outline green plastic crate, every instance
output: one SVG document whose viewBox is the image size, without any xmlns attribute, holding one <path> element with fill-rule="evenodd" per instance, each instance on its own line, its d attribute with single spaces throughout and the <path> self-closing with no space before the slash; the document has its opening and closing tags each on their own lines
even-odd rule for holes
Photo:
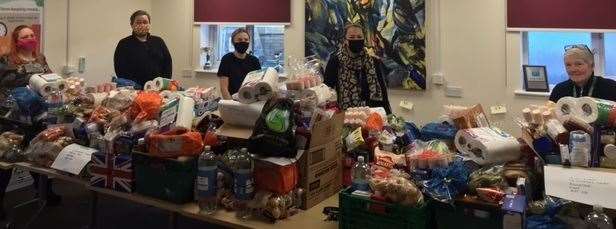
<svg viewBox="0 0 616 229">
<path fill-rule="evenodd" d="M 417 207 L 410 207 L 377 201 L 359 197 L 352 195 L 349 187 L 343 191 L 339 193 L 339 204 L 340 208 L 339 221 L 339 228 L 344 229 L 371 229 L 375 228 L 392 229 L 423 229 L 430 228 L 431 214 L 427 202 Z"/>
<path fill-rule="evenodd" d="M 461 229 L 460 225 L 464 225 L 464 228 L 483 229 L 501 229 L 503 222 L 503 214 L 499 205 L 483 203 L 476 201 L 465 201 L 461 199 L 457 199 L 454 206 L 434 201 L 431 204 L 436 219 L 436 228 L 441 229 Z"/>
<path fill-rule="evenodd" d="M 182 204 L 194 201 L 194 187 L 197 170 L 197 162 L 196 158 L 182 157 L 179 159 L 155 158 L 143 153 L 133 153 L 133 159 L 136 187 L 136 192 L 143 195 L 171 202 L 178 204 Z"/>
</svg>

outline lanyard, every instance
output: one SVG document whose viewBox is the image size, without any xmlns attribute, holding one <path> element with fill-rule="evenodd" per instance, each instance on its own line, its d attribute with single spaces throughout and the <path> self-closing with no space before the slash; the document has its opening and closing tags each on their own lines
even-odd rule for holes
<svg viewBox="0 0 616 229">
<path fill-rule="evenodd" d="M 592 97 L 593 95 L 594 88 L 596 83 L 596 76 L 593 76 L 592 78 L 592 82 L 588 92 L 589 92 L 587 96 L 588 96 Z M 578 97 L 576 87 L 574 83 L 573 88 L 573 97 Z M 584 96 L 584 87 L 581 87 L 580 96 L 580 97 Z"/>
</svg>

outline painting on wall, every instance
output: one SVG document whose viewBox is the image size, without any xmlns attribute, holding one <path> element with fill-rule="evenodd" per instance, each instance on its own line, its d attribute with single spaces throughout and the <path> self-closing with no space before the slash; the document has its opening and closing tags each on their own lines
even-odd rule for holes
<svg viewBox="0 0 616 229">
<path fill-rule="evenodd" d="M 306 56 L 315 55 L 325 63 L 328 59 L 330 54 L 338 48 L 344 37 L 344 26 L 349 23 L 360 24 L 363 28 L 367 51 L 381 58 L 385 66 L 384 72 L 386 77 L 386 82 L 389 88 L 402 88 L 410 90 L 424 90 L 426 85 L 425 36 L 425 0 L 306 0 L 305 9 L 306 13 L 305 44 Z"/>
</svg>

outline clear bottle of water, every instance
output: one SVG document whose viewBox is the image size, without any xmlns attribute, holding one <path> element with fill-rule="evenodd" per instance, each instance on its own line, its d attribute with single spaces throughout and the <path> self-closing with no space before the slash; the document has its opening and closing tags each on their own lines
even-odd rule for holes
<svg viewBox="0 0 616 229">
<path fill-rule="evenodd" d="M 202 213 L 212 214 L 216 211 L 217 207 L 217 158 L 214 152 L 212 151 L 210 146 L 205 146 L 203 153 L 199 157 L 198 163 L 197 186 L 196 184 L 199 208 Z"/>
<path fill-rule="evenodd" d="M 370 169 L 368 164 L 364 161 L 364 157 L 362 156 L 358 156 L 357 161 L 352 170 L 352 186 L 354 190 L 369 191 L 368 178 L 370 174 Z"/>
<path fill-rule="evenodd" d="M 242 219 L 246 219 L 250 217 L 251 213 L 251 209 L 247 205 L 248 201 L 250 201 L 253 197 L 255 189 L 254 190 L 253 171 L 254 167 L 253 160 L 251 156 L 246 148 L 242 148 L 237 156 L 237 165 L 234 172 L 234 194 L 237 201 L 236 213 L 238 218 Z"/>
<path fill-rule="evenodd" d="M 603 208 L 600 206 L 597 205 L 593 206 L 593 211 L 589 213 L 586 217 L 586 224 L 588 229 L 611 229 L 613 228 L 613 224 L 611 219 L 603 212 Z"/>
<path fill-rule="evenodd" d="M 572 131 L 570 134 L 570 145 L 569 143 L 570 149 L 571 165 L 576 166 L 588 167 L 590 160 L 591 142 L 590 135 L 583 131 Z"/>
</svg>

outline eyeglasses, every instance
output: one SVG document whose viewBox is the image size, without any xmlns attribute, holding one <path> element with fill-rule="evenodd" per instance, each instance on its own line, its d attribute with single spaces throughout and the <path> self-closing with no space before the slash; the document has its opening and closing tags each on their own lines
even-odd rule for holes
<svg viewBox="0 0 616 229">
<path fill-rule="evenodd" d="M 572 45 L 568 45 L 564 46 L 564 50 L 567 51 L 571 49 L 576 48 L 588 51 L 591 54 L 593 54 L 592 50 L 586 45 L 584 44 L 574 44 Z"/>
</svg>

